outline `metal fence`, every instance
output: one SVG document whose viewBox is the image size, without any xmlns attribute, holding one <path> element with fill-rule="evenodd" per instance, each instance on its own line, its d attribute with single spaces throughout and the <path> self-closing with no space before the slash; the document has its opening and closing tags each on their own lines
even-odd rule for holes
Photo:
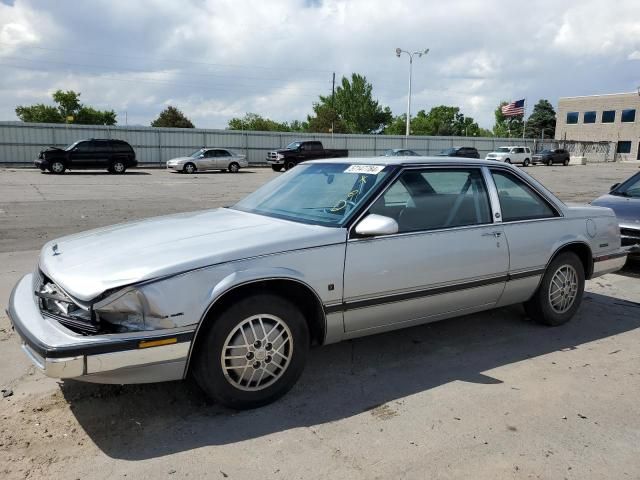
<svg viewBox="0 0 640 480">
<path fill-rule="evenodd" d="M 43 124 L 16 122 L 0 122 L 0 164 L 29 164 L 35 159 L 42 148 L 48 146 L 64 147 L 78 140 L 90 138 L 111 138 L 125 140 L 133 146 L 140 164 L 159 164 L 176 157 L 187 155 L 203 146 L 225 148 L 245 154 L 249 162 L 255 164 L 264 163 L 267 151 L 282 148 L 295 140 L 321 140 L 326 148 L 348 149 L 351 157 L 380 156 L 385 150 L 395 148 L 409 148 L 422 155 L 434 155 L 445 149 L 455 146 L 475 147 L 483 158 L 489 152 L 502 145 L 527 145 L 534 151 L 541 149 L 540 140 L 512 138 L 411 136 L 408 140 L 403 136 L 375 135 L 315 134 L 194 129 L 160 128 L 134 126 L 102 126 Z"/>
</svg>

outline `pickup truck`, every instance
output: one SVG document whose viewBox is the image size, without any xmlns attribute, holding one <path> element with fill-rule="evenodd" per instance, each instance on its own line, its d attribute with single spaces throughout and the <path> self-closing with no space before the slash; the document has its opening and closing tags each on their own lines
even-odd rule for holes
<svg viewBox="0 0 640 480">
<path fill-rule="evenodd" d="M 280 171 L 283 167 L 287 170 L 291 169 L 299 163 L 308 160 L 332 158 L 348 157 L 348 150 L 344 149 L 325 149 L 320 141 L 297 141 L 289 144 L 285 149 L 268 152 L 266 160 L 271 166 L 274 171 Z"/>
</svg>

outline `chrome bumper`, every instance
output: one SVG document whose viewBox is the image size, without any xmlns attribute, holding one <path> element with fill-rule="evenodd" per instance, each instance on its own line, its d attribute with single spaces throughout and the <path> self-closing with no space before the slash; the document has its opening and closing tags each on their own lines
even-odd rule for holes
<svg viewBox="0 0 640 480">
<path fill-rule="evenodd" d="M 79 380 L 101 383 L 142 383 L 175 380 L 184 378 L 187 361 L 194 333 L 194 327 L 167 330 L 86 336 L 76 334 L 55 321 L 42 315 L 33 291 L 33 275 L 29 274 L 22 278 L 12 291 L 7 311 L 12 326 L 21 339 L 23 350 L 32 362 L 47 376 L 64 379 L 73 378 Z"/>
<path fill-rule="evenodd" d="M 271 165 L 284 165 L 284 159 L 279 160 L 267 159 L 267 163 Z"/>
</svg>

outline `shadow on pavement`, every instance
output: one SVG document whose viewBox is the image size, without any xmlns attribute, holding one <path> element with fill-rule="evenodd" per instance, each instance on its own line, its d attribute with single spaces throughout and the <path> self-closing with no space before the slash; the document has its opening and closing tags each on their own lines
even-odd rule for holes
<svg viewBox="0 0 640 480">
<path fill-rule="evenodd" d="M 520 305 L 331 345 L 313 350 L 301 380 L 288 395 L 274 404 L 252 411 L 236 412 L 207 402 L 201 391 L 191 381 L 144 385 L 104 386 L 68 381 L 61 385 L 61 389 L 79 423 L 99 448 L 109 457 L 130 460 L 148 459 L 209 445 L 222 445 L 254 438 L 285 430 L 331 422 L 359 414 L 386 403 L 458 380 L 505 388 L 499 374 L 494 377 L 483 372 L 552 352 L 579 348 L 583 344 L 632 330 L 640 327 L 640 306 L 615 298 L 587 292 L 581 310 L 569 324 L 555 328 L 544 327 L 526 319 Z"/>
</svg>

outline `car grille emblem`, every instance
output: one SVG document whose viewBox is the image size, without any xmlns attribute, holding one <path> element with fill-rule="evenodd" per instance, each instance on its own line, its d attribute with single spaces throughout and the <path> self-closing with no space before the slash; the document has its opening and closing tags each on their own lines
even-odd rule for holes
<svg viewBox="0 0 640 480">
<path fill-rule="evenodd" d="M 58 249 L 58 245 L 57 243 L 52 246 L 53 253 L 53 257 L 54 256 L 60 255 L 60 253 Z"/>
</svg>

